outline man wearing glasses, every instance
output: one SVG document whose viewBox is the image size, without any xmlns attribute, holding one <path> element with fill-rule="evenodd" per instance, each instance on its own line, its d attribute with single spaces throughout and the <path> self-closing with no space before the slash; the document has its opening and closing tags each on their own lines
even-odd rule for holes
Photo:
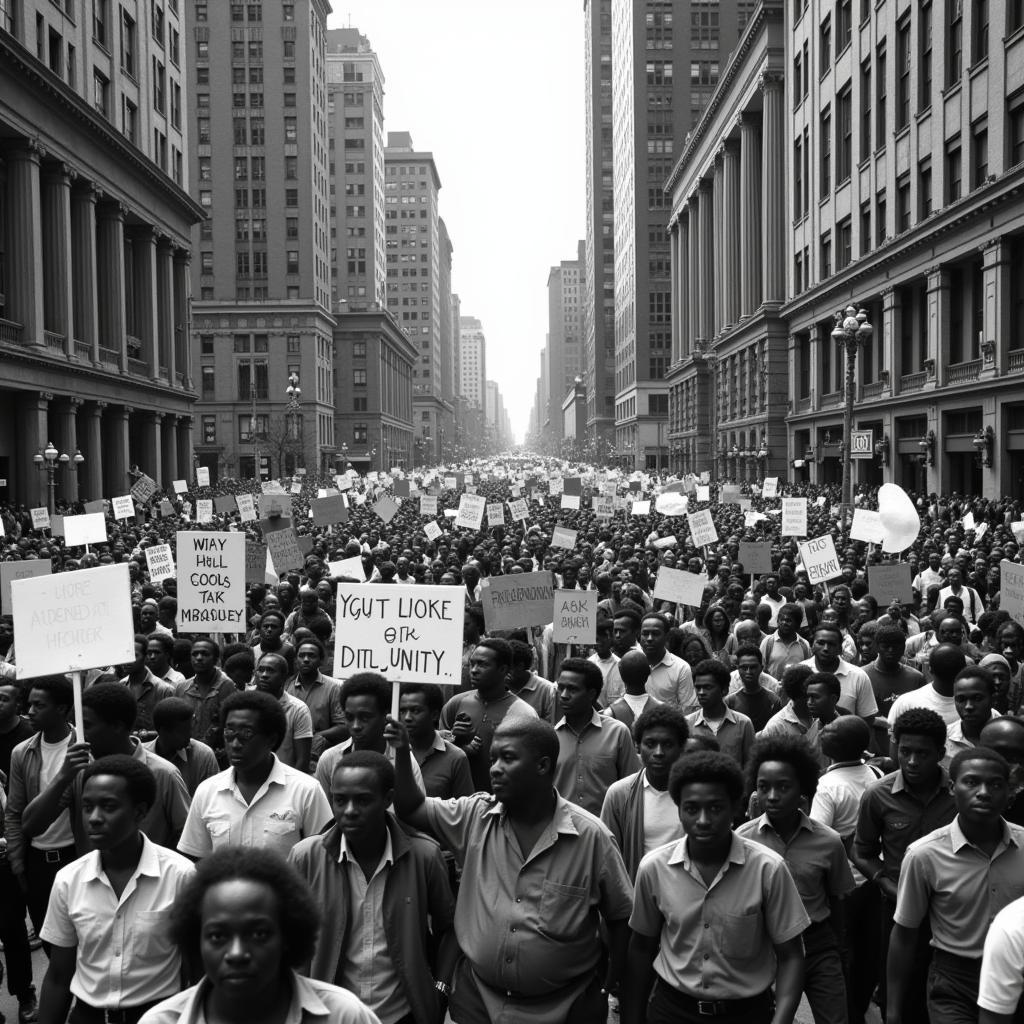
<svg viewBox="0 0 1024 1024">
<path fill-rule="evenodd" d="M 299 840 L 318 833 L 334 818 L 322 788 L 314 778 L 281 762 L 274 753 L 284 736 L 288 725 L 281 704 L 266 692 L 246 691 L 233 694 L 222 704 L 223 735 L 230 768 L 201 783 L 195 793 L 178 848 L 188 856 L 199 860 L 221 846 L 236 845 L 269 848 L 285 856 Z"/>
</svg>

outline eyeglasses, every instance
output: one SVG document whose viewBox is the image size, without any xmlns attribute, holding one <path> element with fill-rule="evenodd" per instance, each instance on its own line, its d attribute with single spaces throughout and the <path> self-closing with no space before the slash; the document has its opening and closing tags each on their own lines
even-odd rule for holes
<svg viewBox="0 0 1024 1024">
<path fill-rule="evenodd" d="M 239 740 L 244 743 L 249 742 L 257 733 L 255 729 L 247 727 L 239 729 L 228 727 L 223 728 L 223 736 L 225 741 L 229 742 L 237 738 Z"/>
</svg>

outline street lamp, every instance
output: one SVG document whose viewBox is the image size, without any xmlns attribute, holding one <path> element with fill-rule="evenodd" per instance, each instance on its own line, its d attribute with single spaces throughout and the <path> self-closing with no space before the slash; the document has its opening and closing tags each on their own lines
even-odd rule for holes
<svg viewBox="0 0 1024 1024">
<path fill-rule="evenodd" d="M 374 466 L 374 460 L 377 454 L 377 450 L 374 446 L 369 453 L 370 457 L 370 469 L 373 470 Z"/>
<path fill-rule="evenodd" d="M 845 349 L 846 359 L 842 481 L 842 515 L 844 531 L 848 528 L 853 505 L 852 458 L 851 440 L 855 382 L 855 364 L 858 345 L 869 340 L 873 331 L 866 312 L 863 308 L 858 312 L 851 304 L 846 310 L 835 313 L 835 326 L 831 334 L 832 340 Z"/>
<path fill-rule="evenodd" d="M 66 469 L 71 472 L 76 472 L 85 459 L 81 452 L 76 448 L 74 455 L 70 456 L 66 453 L 60 453 L 50 440 L 45 449 L 36 453 L 33 457 L 37 470 L 46 473 L 48 493 L 48 511 L 52 516 L 55 511 L 56 476 L 59 468 Z"/>
<path fill-rule="evenodd" d="M 340 446 L 340 451 L 343 464 L 342 469 L 343 473 L 347 470 L 349 465 L 348 460 L 348 445 L 343 441 Z"/>
<path fill-rule="evenodd" d="M 980 467 L 991 467 L 995 440 L 994 431 L 990 425 L 981 430 L 981 427 L 971 441 L 976 453 L 976 461 Z"/>
<path fill-rule="evenodd" d="M 298 374 L 293 371 L 288 378 L 288 385 L 285 390 L 289 402 L 286 408 L 287 431 L 289 440 L 293 442 L 300 442 L 299 431 L 299 416 L 301 392 Z M 301 456 L 301 443 L 298 450 Z"/>
</svg>

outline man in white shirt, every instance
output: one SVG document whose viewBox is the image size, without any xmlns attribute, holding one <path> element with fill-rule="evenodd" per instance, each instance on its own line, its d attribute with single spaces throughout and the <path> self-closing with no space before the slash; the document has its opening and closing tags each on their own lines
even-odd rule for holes
<svg viewBox="0 0 1024 1024">
<path fill-rule="evenodd" d="M 195 869 L 185 857 L 151 842 L 140 830 L 140 824 L 156 797 L 156 778 L 148 767 L 133 756 L 114 755 L 95 761 L 83 770 L 82 815 L 94 850 L 57 872 L 40 938 L 51 944 L 50 962 L 42 987 L 39 1011 L 40 1024 L 103 1024 L 115 1019 L 120 1024 L 136 1024 L 146 1010 L 180 990 L 181 954 L 170 935 L 170 909 Z M 76 1003 L 68 1017 L 72 996 Z"/>
<path fill-rule="evenodd" d="M 281 763 L 273 753 L 286 733 L 287 721 L 283 707 L 269 694 L 251 690 L 234 694 L 222 704 L 225 747 L 231 768 L 201 783 L 195 792 L 178 848 L 182 853 L 198 859 L 225 845 L 259 846 L 277 850 L 283 857 L 301 839 L 317 833 L 332 819 L 325 793 L 313 778 Z"/>
<path fill-rule="evenodd" d="M 954 682 L 957 675 L 966 665 L 966 657 L 959 647 L 944 643 L 932 649 L 929 658 L 931 677 L 930 683 L 897 697 L 890 709 L 888 717 L 890 732 L 899 716 L 911 708 L 924 708 L 934 711 L 942 718 L 947 727 L 958 721 L 954 695 Z"/>
<path fill-rule="evenodd" d="M 664 616 L 658 613 L 650 613 L 644 616 L 641 624 L 640 643 L 651 667 L 651 672 L 647 685 L 648 692 L 662 702 L 678 707 L 686 713 L 696 710 L 698 706 L 690 666 L 682 659 L 666 650 L 669 626 Z"/>
<path fill-rule="evenodd" d="M 288 725 L 284 738 L 275 752 L 281 762 L 300 771 L 309 772 L 311 759 L 313 731 L 311 714 L 305 702 L 284 691 L 284 687 L 289 675 L 288 663 L 284 656 L 276 653 L 266 653 L 257 662 L 255 673 L 256 689 L 269 694 L 280 703 L 285 713 Z"/>
<path fill-rule="evenodd" d="M 801 663 L 810 666 L 815 671 L 834 675 L 840 680 L 841 692 L 839 707 L 864 719 L 870 725 L 877 714 L 878 709 L 869 677 L 864 671 L 841 658 L 842 634 L 837 626 L 822 624 L 815 629 L 812 646 L 812 657 Z"/>
<path fill-rule="evenodd" d="M 764 663 L 764 671 L 774 678 L 780 679 L 788 666 L 800 664 L 811 655 L 810 644 L 796 632 L 803 619 L 803 611 L 800 605 L 793 603 L 787 603 L 778 611 L 776 631 L 764 639 L 760 646 Z"/>
<path fill-rule="evenodd" d="M 971 626 L 976 625 L 978 617 L 985 611 L 985 606 L 979 594 L 972 588 L 963 584 L 961 570 L 954 566 L 948 571 L 948 586 L 939 591 L 938 604 L 944 608 L 946 600 L 951 596 L 959 598 L 963 604 L 963 617 Z"/>
</svg>

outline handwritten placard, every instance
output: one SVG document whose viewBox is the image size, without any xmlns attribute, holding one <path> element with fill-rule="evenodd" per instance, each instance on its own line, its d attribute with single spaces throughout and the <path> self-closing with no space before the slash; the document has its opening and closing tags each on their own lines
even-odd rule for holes
<svg viewBox="0 0 1024 1024">
<path fill-rule="evenodd" d="M 137 479 L 130 492 L 135 501 L 143 505 L 149 502 L 158 490 L 157 484 L 152 478 L 144 474 Z"/>
<path fill-rule="evenodd" d="M 910 604 L 913 600 L 910 567 L 908 563 L 887 563 L 868 566 L 868 577 L 869 593 L 883 607 L 894 601 L 904 604 Z"/>
<path fill-rule="evenodd" d="M 210 486 L 210 475 L 208 467 L 200 466 L 196 468 L 196 481 L 198 486 L 202 487 L 206 487 Z"/>
<path fill-rule="evenodd" d="M 112 498 L 113 516 L 115 520 L 125 520 L 133 517 L 135 513 L 134 503 L 130 495 L 125 495 Z"/>
<path fill-rule="evenodd" d="M 487 502 L 485 496 L 463 493 L 460 499 L 460 503 L 455 520 L 455 526 L 472 530 L 480 529 Z"/>
<path fill-rule="evenodd" d="M 508 503 L 510 514 L 513 520 L 518 521 L 525 521 L 529 516 L 528 508 L 526 500 L 522 498 L 516 498 Z"/>
<path fill-rule="evenodd" d="M 597 607 L 598 591 L 556 590 L 554 594 L 553 619 L 553 638 L 554 643 L 592 644 L 596 642 Z"/>
<path fill-rule="evenodd" d="M 653 597 L 657 600 L 664 600 L 693 607 L 699 607 L 702 601 L 704 587 L 708 584 L 708 577 L 664 566 L 658 570 Z"/>
<path fill-rule="evenodd" d="M 765 498 L 776 498 L 778 495 L 778 477 L 766 477 L 763 482 L 762 495 Z"/>
<path fill-rule="evenodd" d="M 554 592 L 551 572 L 546 571 L 490 577 L 488 586 L 481 590 L 481 599 L 487 631 L 519 629 L 537 625 L 545 625 L 552 621 L 553 596 Z"/>
<path fill-rule="evenodd" d="M 782 498 L 782 509 L 781 532 L 783 536 L 796 537 L 807 537 L 807 500 L 805 496 L 795 498 Z"/>
<path fill-rule="evenodd" d="M 806 542 L 798 542 L 799 551 L 810 583 L 814 585 L 827 582 L 842 575 L 841 568 L 832 536 L 826 535 Z"/>
<path fill-rule="evenodd" d="M 1000 563 L 1000 609 L 1008 612 L 1012 619 L 1019 624 L 1024 625 L 1024 565 L 1003 558 Z"/>
<path fill-rule="evenodd" d="M 241 522 L 248 522 L 256 520 L 256 513 L 254 497 L 250 494 L 240 494 L 235 496 L 235 499 Z"/>
<path fill-rule="evenodd" d="M 246 540 L 245 545 L 245 558 L 246 580 L 247 584 L 257 583 L 261 584 L 266 581 L 267 564 L 268 560 L 267 546 L 258 542 Z"/>
<path fill-rule="evenodd" d="M 46 507 L 40 507 L 38 508 L 32 508 L 30 511 L 33 529 L 38 530 L 48 529 L 51 525 L 49 511 Z"/>
<path fill-rule="evenodd" d="M 687 512 L 687 519 L 694 544 L 700 548 L 717 542 L 718 534 L 710 510 L 704 509 L 694 512 Z"/>
<path fill-rule="evenodd" d="M 566 527 L 556 526 L 553 531 L 551 540 L 550 547 L 571 550 L 575 548 L 578 534 L 578 531 Z"/>
<path fill-rule="evenodd" d="M 373 511 L 382 522 L 386 524 L 392 520 L 399 510 L 399 504 L 394 498 L 389 495 L 383 495 L 372 507 Z"/>
<path fill-rule="evenodd" d="M 882 544 L 885 538 L 885 531 L 878 512 L 873 510 L 854 508 L 850 533 L 850 539 L 875 544 Z"/>
<path fill-rule="evenodd" d="M 196 506 L 197 521 L 201 524 L 209 523 L 213 521 L 213 501 L 210 499 L 197 499 Z"/>
<path fill-rule="evenodd" d="M 581 502 L 580 494 L 568 494 L 563 492 L 560 501 L 560 508 L 568 510 L 579 510 Z"/>
<path fill-rule="evenodd" d="M 147 566 L 151 582 L 158 583 L 165 579 L 174 577 L 176 573 L 172 550 L 169 544 L 161 544 L 147 547 L 145 551 Z"/>
<path fill-rule="evenodd" d="M 48 559 L 28 559 L 28 560 L 0 563 L 0 612 L 11 614 L 11 585 L 14 580 L 30 579 L 52 574 L 52 562 Z"/>
<path fill-rule="evenodd" d="M 178 531 L 176 545 L 178 564 L 178 624 L 183 632 L 234 632 L 245 629 L 246 555 L 244 534 L 237 532 L 194 532 Z"/>
<path fill-rule="evenodd" d="M 436 521 L 429 521 L 424 526 L 424 532 L 428 540 L 432 541 L 436 540 L 443 535 L 443 530 Z"/>
<path fill-rule="evenodd" d="M 421 495 L 419 500 L 420 502 L 420 514 L 424 517 L 435 517 L 438 513 L 438 497 L 435 495 Z"/>
<path fill-rule="evenodd" d="M 488 503 L 486 507 L 486 511 L 488 523 L 488 527 L 503 526 L 505 521 L 504 516 L 504 506 L 500 502 L 496 503 Z"/>
<path fill-rule="evenodd" d="M 286 572 L 291 569 L 301 568 L 304 562 L 303 554 L 298 544 L 297 535 L 293 527 L 288 527 L 284 529 L 273 530 L 264 534 L 271 560 L 275 571 L 279 574 Z"/>
</svg>

